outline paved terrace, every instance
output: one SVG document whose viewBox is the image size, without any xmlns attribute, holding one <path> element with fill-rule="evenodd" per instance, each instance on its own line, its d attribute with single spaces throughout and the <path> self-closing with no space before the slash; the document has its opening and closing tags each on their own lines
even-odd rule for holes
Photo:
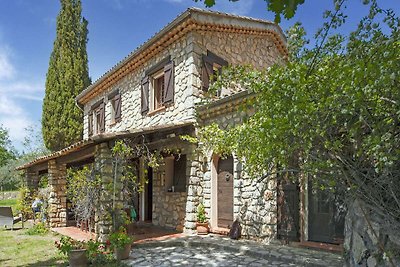
<svg viewBox="0 0 400 267">
<path fill-rule="evenodd" d="M 245 240 L 232 240 L 226 237 L 210 235 L 205 237 L 195 236 L 181 236 L 165 238 L 162 240 L 158 239 L 142 240 L 134 243 L 129 259 L 124 262 L 130 266 L 329 266 L 333 267 L 338 266 L 343 266 L 341 255 L 333 253 L 302 248 L 279 245 L 264 245 L 257 242 Z"/>
<path fill-rule="evenodd" d="M 336 267 L 343 266 L 343 261 L 340 253 L 333 253 L 311 249 L 273 244 L 265 245 L 254 241 L 244 240 L 232 240 L 224 236 L 217 235 L 199 236 L 189 236 L 162 228 L 151 226 L 142 225 L 133 227 L 130 231 L 135 236 L 135 241 L 131 251 L 130 258 L 124 261 L 128 266 L 243 266 L 323 266 Z M 61 228 L 53 228 L 52 230 L 61 234 L 66 235 L 79 240 L 88 240 L 94 236 L 82 231 L 75 227 L 65 227 Z"/>
</svg>

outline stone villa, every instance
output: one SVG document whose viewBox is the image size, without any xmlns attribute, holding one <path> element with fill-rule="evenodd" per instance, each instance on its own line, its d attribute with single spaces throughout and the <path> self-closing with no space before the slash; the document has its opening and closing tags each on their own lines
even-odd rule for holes
<svg viewBox="0 0 400 267">
<path fill-rule="evenodd" d="M 188 134 L 195 136 L 197 127 L 215 122 L 224 127 L 239 123 L 247 113 L 238 110 L 239 105 L 252 96 L 246 91 L 235 92 L 227 90 L 223 91 L 218 99 L 207 104 L 202 104 L 211 81 L 210 77 L 225 65 L 251 65 L 257 68 L 266 68 L 275 64 L 284 64 L 287 56 L 286 39 L 280 27 L 269 21 L 190 8 L 175 19 L 82 92 L 76 99 L 84 114 L 84 127 L 83 140 L 64 149 L 26 164 L 19 169 L 25 169 L 28 185 L 36 188 L 41 174 L 48 173 L 52 192 L 50 196 L 50 222 L 53 227 L 68 226 L 66 187 L 66 171 L 69 167 L 93 163 L 99 167 L 103 181 L 111 178 L 112 161 L 111 150 L 116 139 L 129 138 L 143 142 L 151 149 L 179 149 L 181 156 L 171 155 L 165 156 L 163 165 L 156 170 L 149 168 L 141 158 L 131 160 L 139 167 L 138 177 L 149 181 L 142 192 L 132 202 L 140 220 L 164 227 L 168 227 L 189 233 L 195 232 L 196 212 L 199 202 L 204 204 L 212 231 L 222 233 L 227 231 L 235 219 L 239 219 L 242 225 L 242 235 L 248 238 L 267 240 L 279 238 L 300 241 L 312 241 L 332 243 L 341 243 L 343 238 L 343 222 L 332 224 L 334 212 L 330 204 L 326 204 L 318 193 L 312 194 L 306 184 L 283 184 L 273 177 L 267 180 L 249 178 L 242 173 L 243 165 L 234 155 L 223 158 L 211 151 L 205 155 L 199 153 L 194 144 L 182 140 L 179 136 Z M 111 223 L 97 213 L 96 230 L 100 239 L 106 238 Z M 109 201 L 106 196 L 102 196 L 101 202 Z"/>
</svg>

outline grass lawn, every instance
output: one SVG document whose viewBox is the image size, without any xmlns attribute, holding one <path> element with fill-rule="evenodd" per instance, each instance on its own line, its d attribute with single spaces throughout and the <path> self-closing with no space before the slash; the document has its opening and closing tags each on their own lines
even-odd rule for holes
<svg viewBox="0 0 400 267">
<path fill-rule="evenodd" d="M 3 200 L 0 200 L 0 206 L 11 206 L 12 210 L 14 214 L 15 217 L 16 215 L 16 211 L 17 199 L 7 199 Z"/>
<path fill-rule="evenodd" d="M 58 250 L 54 247 L 54 242 L 61 238 L 50 232 L 44 235 L 25 235 L 26 229 L 20 229 L 20 222 L 16 226 L 18 230 L 11 231 L 11 230 L 0 228 L 0 266 L 67 266 L 67 260 L 58 254 Z"/>
</svg>

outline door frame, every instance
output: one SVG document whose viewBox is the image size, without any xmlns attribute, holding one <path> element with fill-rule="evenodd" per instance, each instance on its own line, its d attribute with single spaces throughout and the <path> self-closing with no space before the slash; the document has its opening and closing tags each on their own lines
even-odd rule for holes
<svg viewBox="0 0 400 267">
<path fill-rule="evenodd" d="M 211 157 L 211 195 L 210 202 L 211 206 L 210 211 L 210 224 L 211 230 L 226 229 L 224 228 L 218 227 L 218 163 L 221 157 L 220 155 L 213 154 Z M 235 161 L 235 157 L 232 153 L 233 167 L 233 183 L 232 187 L 233 185 L 232 191 L 233 189 L 232 200 L 233 208 L 232 212 L 233 216 L 233 222 L 235 217 L 234 207 L 235 203 L 234 201 L 235 197 L 234 182 L 236 178 L 237 178 L 235 174 L 236 170 Z"/>
</svg>

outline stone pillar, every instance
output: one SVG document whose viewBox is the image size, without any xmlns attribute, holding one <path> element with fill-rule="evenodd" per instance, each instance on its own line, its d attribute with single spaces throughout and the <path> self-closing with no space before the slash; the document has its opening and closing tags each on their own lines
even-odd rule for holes
<svg viewBox="0 0 400 267">
<path fill-rule="evenodd" d="M 109 235 L 112 231 L 113 225 L 113 203 L 114 177 L 113 158 L 111 150 L 108 143 L 102 143 L 97 145 L 95 151 L 95 167 L 98 175 L 100 175 L 102 183 L 102 189 L 100 193 L 99 205 L 96 211 L 96 231 L 98 239 L 101 243 L 107 241 Z M 122 209 L 122 186 L 120 182 L 122 166 L 118 166 L 118 170 L 115 188 L 115 209 Z"/>
<path fill-rule="evenodd" d="M 192 234 L 196 232 L 197 211 L 197 207 L 200 201 L 199 199 L 199 195 L 202 194 L 200 185 L 202 180 L 203 180 L 201 168 L 202 163 L 199 159 L 199 155 L 194 152 L 194 148 L 192 148 L 192 153 L 186 155 L 188 160 L 187 164 L 187 168 L 188 168 L 187 172 L 189 175 L 187 191 L 187 195 L 185 212 L 186 212 L 184 228 L 184 233 Z"/>
<path fill-rule="evenodd" d="M 29 189 L 37 191 L 38 189 L 39 175 L 37 171 L 34 171 L 30 169 L 27 169 L 25 175 L 25 180 L 26 184 Z"/>
<path fill-rule="evenodd" d="M 67 214 L 66 187 L 66 164 L 58 164 L 55 159 L 48 162 L 49 184 L 51 191 L 49 197 L 49 215 L 50 227 L 63 227 L 67 225 Z"/>
</svg>

